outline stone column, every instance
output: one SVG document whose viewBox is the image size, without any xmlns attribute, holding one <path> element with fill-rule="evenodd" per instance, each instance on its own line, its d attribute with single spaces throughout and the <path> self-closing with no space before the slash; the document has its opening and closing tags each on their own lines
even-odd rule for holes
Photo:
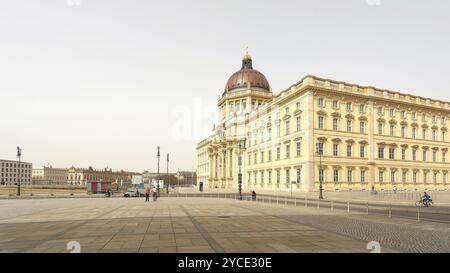
<svg viewBox="0 0 450 273">
<path fill-rule="evenodd" d="M 367 107 L 368 125 L 367 123 L 368 135 L 368 149 L 369 157 L 368 155 L 369 161 L 368 163 L 369 167 L 368 176 L 367 178 L 369 182 L 369 189 L 371 190 L 373 185 L 375 184 L 375 153 L 376 149 L 375 147 L 376 145 L 374 136 L 375 132 L 375 116 L 374 111 L 375 113 L 374 106 L 375 108 L 373 101 L 368 101 Z"/>
<path fill-rule="evenodd" d="M 304 124 L 305 131 L 305 143 L 307 143 L 305 151 L 305 182 L 303 185 L 303 190 L 307 191 L 311 191 L 314 189 L 315 177 L 314 157 L 315 151 L 314 128 L 314 116 L 315 118 L 314 109 L 314 97 L 312 91 L 308 91 L 305 96 L 305 101 L 304 105 L 306 105 L 305 113 L 306 117 L 306 124 Z"/>
</svg>

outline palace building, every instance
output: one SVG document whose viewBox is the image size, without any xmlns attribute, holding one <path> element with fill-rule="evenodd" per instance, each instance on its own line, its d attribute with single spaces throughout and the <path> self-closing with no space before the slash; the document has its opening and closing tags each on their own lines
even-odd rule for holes
<svg viewBox="0 0 450 273">
<path fill-rule="evenodd" d="M 318 191 L 322 181 L 325 191 L 350 190 L 391 190 L 395 185 L 398 190 L 448 190 L 450 165 L 448 155 L 450 144 L 447 132 L 450 118 L 450 103 L 368 86 L 363 86 L 311 76 L 307 76 L 278 94 L 273 94 L 268 81 L 262 73 L 253 68 L 252 59 L 247 52 L 242 61 L 242 68 L 230 77 L 218 102 L 219 120 L 210 136 L 197 144 L 197 180 L 205 188 L 238 189 L 238 176 L 242 173 L 242 190 L 253 190 Z"/>
</svg>

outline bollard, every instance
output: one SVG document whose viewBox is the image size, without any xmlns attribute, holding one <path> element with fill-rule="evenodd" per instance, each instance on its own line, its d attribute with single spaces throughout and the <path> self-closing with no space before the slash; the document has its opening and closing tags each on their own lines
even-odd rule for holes
<svg viewBox="0 0 450 273">
<path fill-rule="evenodd" d="M 391 206 L 389 203 L 389 216 L 387 217 L 391 218 L 392 216 L 391 210 Z"/>
<path fill-rule="evenodd" d="M 294 206 L 297 206 L 296 197 L 294 197 Z"/>
<path fill-rule="evenodd" d="M 366 206 L 366 213 L 368 216 L 369 212 L 369 204 L 367 201 Z"/>
<path fill-rule="evenodd" d="M 333 200 L 331 200 L 331 211 L 335 210 L 334 209 L 333 204 Z"/>
<path fill-rule="evenodd" d="M 308 206 L 308 200 L 305 196 L 305 208 L 309 207 Z"/>
<path fill-rule="evenodd" d="M 279 203 L 279 198 L 277 194 L 277 200 L 276 198 L 277 202 L 277 206 Z"/>
<path fill-rule="evenodd" d="M 350 204 L 348 200 L 347 205 L 347 211 L 349 214 L 350 210 Z"/>
<path fill-rule="evenodd" d="M 417 221 L 420 222 L 420 204 L 418 207 L 418 214 Z"/>
<path fill-rule="evenodd" d="M 317 207 L 319 210 L 320 206 L 320 199 L 317 199 Z"/>
</svg>

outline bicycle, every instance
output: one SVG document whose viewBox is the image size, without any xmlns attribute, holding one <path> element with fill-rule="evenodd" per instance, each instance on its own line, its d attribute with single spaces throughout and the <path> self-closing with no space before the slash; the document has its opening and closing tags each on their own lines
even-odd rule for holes
<svg viewBox="0 0 450 273">
<path fill-rule="evenodd" d="M 416 201 L 415 206 L 418 207 L 433 207 L 433 203 L 432 200 L 418 200 L 420 201 Z"/>
</svg>

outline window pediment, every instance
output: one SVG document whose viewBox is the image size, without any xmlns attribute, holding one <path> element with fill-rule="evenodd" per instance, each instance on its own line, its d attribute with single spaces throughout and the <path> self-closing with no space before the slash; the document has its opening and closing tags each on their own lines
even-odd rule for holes
<svg viewBox="0 0 450 273">
<path fill-rule="evenodd" d="M 302 114 L 302 111 L 299 109 L 295 110 L 296 111 L 292 114 L 296 117 L 299 116 Z"/>
<path fill-rule="evenodd" d="M 341 117 L 341 114 L 338 112 L 333 112 L 331 115 L 332 117 L 339 118 Z"/>
</svg>

